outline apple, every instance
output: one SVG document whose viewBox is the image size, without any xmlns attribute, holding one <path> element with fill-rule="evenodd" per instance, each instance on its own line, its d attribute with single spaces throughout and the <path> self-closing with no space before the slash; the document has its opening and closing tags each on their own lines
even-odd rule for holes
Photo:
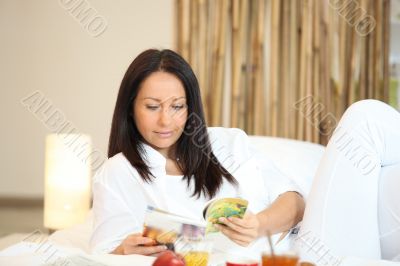
<svg viewBox="0 0 400 266">
<path fill-rule="evenodd" d="M 165 251 L 159 255 L 152 265 L 153 266 L 186 266 L 186 265 L 183 259 L 175 253 L 169 250 Z"/>
</svg>

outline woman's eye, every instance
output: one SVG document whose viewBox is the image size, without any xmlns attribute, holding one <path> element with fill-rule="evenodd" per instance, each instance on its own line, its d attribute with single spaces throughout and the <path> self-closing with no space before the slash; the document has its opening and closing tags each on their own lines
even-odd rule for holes
<svg viewBox="0 0 400 266">
<path fill-rule="evenodd" d="M 180 110 L 185 107 L 183 106 L 185 105 L 175 105 L 171 107 L 175 110 Z"/>
<path fill-rule="evenodd" d="M 146 108 L 150 110 L 154 110 L 158 109 L 158 106 L 156 105 L 147 105 Z"/>
</svg>

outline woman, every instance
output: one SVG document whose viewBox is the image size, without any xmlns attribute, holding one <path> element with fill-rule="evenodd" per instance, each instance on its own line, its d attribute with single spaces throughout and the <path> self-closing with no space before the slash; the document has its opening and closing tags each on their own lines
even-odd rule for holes
<svg viewBox="0 0 400 266">
<path fill-rule="evenodd" d="M 248 211 L 243 219 L 221 220 L 227 226 L 220 226 L 221 232 L 239 246 L 246 246 L 252 243 L 253 250 L 255 240 L 269 233 L 286 231 L 298 223 L 302 218 L 304 210 L 304 201 L 294 185 L 287 179 L 267 160 L 262 163 L 264 167 L 269 165 L 267 177 L 263 177 L 255 159 L 250 151 L 247 136 L 241 130 L 220 128 L 206 129 L 198 82 L 190 66 L 181 56 L 170 50 L 147 50 L 140 54 L 130 65 L 122 81 L 115 108 L 109 142 L 108 160 L 96 175 L 93 186 L 95 223 L 91 243 L 94 252 L 102 253 L 154 255 L 166 249 L 163 245 L 149 246 L 143 244 L 154 244 L 152 239 L 141 236 L 145 210 L 147 205 L 159 208 L 194 219 L 201 219 L 201 214 L 204 204 L 212 198 L 221 197 L 243 197 L 249 201 Z M 265 242 L 260 241 L 259 246 L 265 247 Z"/>
<path fill-rule="evenodd" d="M 345 112 L 328 145 L 321 161 L 304 211 L 304 201 L 296 186 L 277 170 L 267 157 L 261 161 L 251 152 L 246 135 L 238 129 L 206 128 L 197 80 L 190 67 L 180 56 L 169 50 L 147 50 L 138 56 L 129 67 L 122 82 L 115 108 L 109 144 L 109 159 L 96 175 L 93 186 L 95 223 L 91 243 L 94 252 L 121 254 L 138 254 L 153 255 L 165 250 L 164 246 L 142 246 L 153 241 L 141 235 L 146 204 L 169 211 L 198 220 L 205 202 L 215 197 L 242 197 L 249 200 L 248 211 L 243 219 L 223 220 L 222 233 L 234 243 L 233 248 L 251 245 L 245 250 L 246 254 L 252 250 L 259 251 L 265 249 L 265 234 L 286 231 L 294 226 L 304 217 L 301 228 L 296 241 L 303 257 L 322 265 L 336 265 L 343 256 L 356 256 L 366 258 L 400 259 L 400 219 L 399 192 L 387 193 L 400 186 L 400 114 L 388 105 L 374 100 L 366 100 L 355 103 Z M 384 185 L 378 186 L 379 178 L 385 176 Z"/>
</svg>

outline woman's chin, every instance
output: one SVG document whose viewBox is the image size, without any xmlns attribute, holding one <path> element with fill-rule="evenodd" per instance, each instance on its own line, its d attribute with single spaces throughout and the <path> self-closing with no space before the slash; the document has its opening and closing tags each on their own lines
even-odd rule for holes
<svg viewBox="0 0 400 266">
<path fill-rule="evenodd" d="M 175 141 L 169 140 L 170 141 L 164 140 L 162 141 L 156 141 L 152 143 L 151 142 L 151 146 L 157 150 L 166 150 L 172 147 L 175 143 Z"/>
</svg>

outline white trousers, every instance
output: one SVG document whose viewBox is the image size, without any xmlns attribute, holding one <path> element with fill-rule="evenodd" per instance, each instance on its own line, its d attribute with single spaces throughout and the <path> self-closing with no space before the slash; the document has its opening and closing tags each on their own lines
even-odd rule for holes
<svg viewBox="0 0 400 266">
<path fill-rule="evenodd" d="M 337 265 L 341 258 L 348 256 L 353 256 L 369 259 L 377 259 L 400 260 L 400 113 L 385 103 L 375 100 L 364 100 L 353 104 L 345 112 L 327 146 L 326 151 L 320 162 L 307 202 L 304 217 L 300 231 L 296 239 L 296 244 L 302 258 L 314 262 L 318 265 Z"/>
</svg>

